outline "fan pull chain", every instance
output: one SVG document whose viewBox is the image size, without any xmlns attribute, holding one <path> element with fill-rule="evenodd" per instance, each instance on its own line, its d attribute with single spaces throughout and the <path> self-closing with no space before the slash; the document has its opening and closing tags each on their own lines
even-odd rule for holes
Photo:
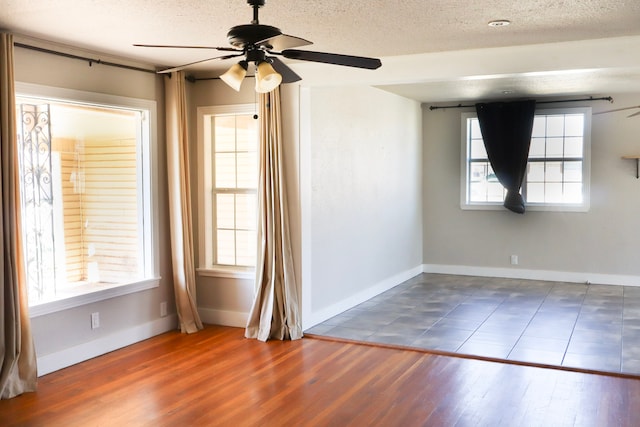
<svg viewBox="0 0 640 427">
<path fill-rule="evenodd" d="M 254 91 L 254 109 L 255 112 L 252 119 L 257 120 L 259 117 L 257 113 L 257 92 Z"/>
</svg>

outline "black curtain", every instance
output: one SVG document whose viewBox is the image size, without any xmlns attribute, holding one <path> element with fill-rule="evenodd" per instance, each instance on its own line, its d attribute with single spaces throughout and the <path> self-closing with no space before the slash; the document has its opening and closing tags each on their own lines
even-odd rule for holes
<svg viewBox="0 0 640 427">
<path fill-rule="evenodd" d="M 520 192 L 521 185 L 526 171 L 535 110 L 535 101 L 483 103 L 476 104 L 476 110 L 483 139 L 490 163 L 499 181 L 508 191 L 503 205 L 511 211 L 522 214 L 525 212 L 525 204 Z"/>
</svg>

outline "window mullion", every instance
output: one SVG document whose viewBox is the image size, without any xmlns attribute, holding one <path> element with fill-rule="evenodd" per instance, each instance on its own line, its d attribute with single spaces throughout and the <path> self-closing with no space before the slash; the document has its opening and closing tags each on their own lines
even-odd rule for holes
<svg viewBox="0 0 640 427">
<path fill-rule="evenodd" d="M 238 243 L 237 208 L 237 192 L 236 190 L 233 198 L 234 202 L 233 207 L 233 215 L 234 229 L 233 233 L 234 239 L 234 264 L 237 265 L 238 263 Z M 235 126 L 234 133 L 234 146 L 235 154 L 234 152 L 235 164 L 235 188 L 237 191 L 238 185 L 238 179 L 239 181 L 238 172 L 238 153 L 238 120 L 237 115 L 234 119 Z"/>
</svg>

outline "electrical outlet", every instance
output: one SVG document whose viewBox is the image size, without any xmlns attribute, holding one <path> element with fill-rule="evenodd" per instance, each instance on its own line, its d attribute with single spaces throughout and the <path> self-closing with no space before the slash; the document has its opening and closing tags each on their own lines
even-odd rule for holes
<svg viewBox="0 0 640 427">
<path fill-rule="evenodd" d="M 161 302 L 160 305 L 160 313 L 161 317 L 163 317 L 167 316 L 167 302 Z"/>
<path fill-rule="evenodd" d="M 518 265 L 518 255 L 511 255 L 510 257 L 510 261 L 511 265 Z"/>
<path fill-rule="evenodd" d="M 100 327 L 100 319 L 99 312 L 94 312 L 96 313 L 91 313 L 91 329 L 96 329 Z"/>
</svg>

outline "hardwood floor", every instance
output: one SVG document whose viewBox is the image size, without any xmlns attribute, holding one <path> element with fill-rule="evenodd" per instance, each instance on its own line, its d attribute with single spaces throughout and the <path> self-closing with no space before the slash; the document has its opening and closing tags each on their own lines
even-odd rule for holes
<svg viewBox="0 0 640 427">
<path fill-rule="evenodd" d="M 426 352 L 308 338 L 291 342 L 272 341 L 265 343 L 243 339 L 243 329 L 209 326 L 197 334 L 187 335 L 171 332 L 40 378 L 38 392 L 0 402 L 0 426 L 310 426 L 370 426 L 626 426 L 639 425 L 640 419 L 636 406 L 640 399 L 640 380 L 430 354 Z"/>
</svg>

